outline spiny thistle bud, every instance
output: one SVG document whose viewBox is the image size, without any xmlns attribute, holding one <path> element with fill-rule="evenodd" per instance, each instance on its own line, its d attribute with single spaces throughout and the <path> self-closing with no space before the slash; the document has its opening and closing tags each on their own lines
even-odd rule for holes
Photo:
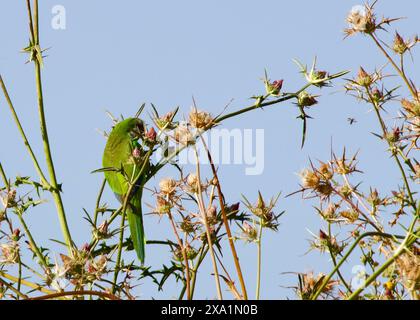
<svg viewBox="0 0 420 320">
<path fill-rule="evenodd" d="M 330 169 L 330 165 L 323 162 L 318 170 L 318 171 L 322 176 L 325 180 L 328 180 L 332 179 L 333 175 L 333 173 Z"/>
<path fill-rule="evenodd" d="M 21 234 L 20 229 L 15 229 L 13 232 L 12 236 L 11 237 L 12 240 L 15 241 L 19 241 L 21 237 Z"/>
<path fill-rule="evenodd" d="M 217 222 L 217 210 L 215 206 L 211 206 L 207 211 L 206 214 L 208 223 L 211 225 L 215 225 Z"/>
<path fill-rule="evenodd" d="M 408 47 L 406 42 L 405 41 L 397 31 L 395 35 L 393 49 L 395 53 L 402 55 L 408 50 Z"/>
<path fill-rule="evenodd" d="M 136 147 L 135 147 L 132 152 L 132 154 L 133 158 L 137 160 L 141 158 L 142 154 L 142 152 L 140 148 Z"/>
<path fill-rule="evenodd" d="M 374 88 L 371 93 L 372 95 L 373 101 L 376 103 L 378 103 L 382 101 L 383 97 L 383 92 L 377 88 Z"/>
<path fill-rule="evenodd" d="M 156 125 L 157 125 L 159 129 L 163 130 L 164 129 L 168 130 L 172 130 L 176 128 L 176 124 L 172 122 L 172 120 L 174 116 L 174 112 L 168 112 L 167 114 L 162 117 L 158 118 L 155 119 Z"/>
<path fill-rule="evenodd" d="M 244 221 L 242 225 L 243 236 L 245 240 L 249 242 L 253 242 L 257 240 L 258 236 L 258 233 L 255 227 L 250 225 L 250 224 L 245 221 Z"/>
<path fill-rule="evenodd" d="M 157 133 L 153 127 L 151 127 L 146 133 L 144 139 L 145 137 L 146 142 L 153 145 L 156 144 Z"/>
<path fill-rule="evenodd" d="M 112 234 L 109 234 L 108 230 L 109 224 L 107 220 L 106 220 L 102 222 L 95 231 L 95 236 L 98 240 L 105 239 L 106 239 L 112 236 Z"/>
<path fill-rule="evenodd" d="M 163 197 L 161 196 L 157 196 L 157 202 L 156 206 L 155 211 L 157 214 L 166 214 L 170 212 L 173 206 L 172 205 L 172 204 Z"/>
<path fill-rule="evenodd" d="M 325 220 L 330 221 L 334 219 L 336 219 L 336 212 L 339 207 L 339 205 L 338 204 L 330 203 L 325 210 L 321 211 L 320 212 L 322 216 Z"/>
<path fill-rule="evenodd" d="M 360 67 L 358 75 L 356 79 L 357 84 L 363 87 L 368 87 L 373 84 L 373 79 L 371 75 L 366 72 L 362 67 Z"/>
<path fill-rule="evenodd" d="M 10 190 L 4 195 L 0 195 L 0 200 L 2 204 L 5 209 L 14 207 L 17 205 L 16 200 L 16 190 Z"/>
<path fill-rule="evenodd" d="M 315 96 L 312 95 L 305 91 L 301 91 L 303 92 L 300 92 L 297 99 L 298 99 L 298 105 L 302 107 L 309 107 L 314 105 L 318 103 Z"/>
<path fill-rule="evenodd" d="M 160 192 L 165 195 L 169 196 L 173 196 L 176 192 L 176 191 L 178 184 L 174 179 L 170 178 L 163 178 L 159 183 Z"/>
<path fill-rule="evenodd" d="M 378 190 L 374 189 L 372 190 L 371 191 L 369 197 L 367 199 L 368 203 L 372 204 L 371 205 L 376 207 L 377 206 L 381 205 L 383 202 L 383 201 L 379 196 Z"/>
<path fill-rule="evenodd" d="M 284 81 L 285 80 L 276 80 L 272 82 L 270 82 L 267 80 L 266 79 L 265 84 L 267 94 L 274 95 L 272 96 L 277 96 L 279 95 L 283 85 Z"/>
<path fill-rule="evenodd" d="M 200 182 L 198 177 L 195 173 L 191 173 L 187 176 L 186 181 L 186 190 L 189 192 L 194 193 L 198 193 L 200 185 L 199 184 Z M 205 186 L 200 186 L 203 187 Z"/>
<path fill-rule="evenodd" d="M 190 123 L 192 127 L 205 130 L 211 128 L 214 124 L 213 119 L 210 113 L 204 111 L 200 111 L 196 109 L 193 109 L 189 114 L 189 123 Z"/>
<path fill-rule="evenodd" d="M 319 230 L 319 236 L 320 240 L 328 240 L 329 238 L 329 237 L 323 230 Z"/>
<path fill-rule="evenodd" d="M 420 104 L 418 101 L 414 101 L 412 102 L 408 100 L 402 98 L 401 103 L 405 111 L 409 117 L 420 117 Z"/>
<path fill-rule="evenodd" d="M 6 244 L 1 244 L 0 247 L 1 254 L 0 263 L 9 264 L 14 264 L 18 262 L 19 260 L 19 246 L 17 242 L 13 241 L 13 242 Z"/>
<path fill-rule="evenodd" d="M 185 216 L 180 224 L 180 230 L 188 234 L 194 233 L 196 229 L 195 224 L 192 222 L 191 217 L 187 216 L 186 218 Z"/>
<path fill-rule="evenodd" d="M 400 128 L 396 127 L 397 128 L 393 128 L 392 131 L 388 132 L 385 134 L 385 138 L 388 142 L 392 144 L 397 142 L 399 141 L 401 136 L 401 132 Z"/>
<path fill-rule="evenodd" d="M 352 188 L 346 184 L 342 186 L 341 186 L 338 192 L 343 198 L 348 199 L 352 196 L 352 192 L 353 192 Z"/>
<path fill-rule="evenodd" d="M 185 247 L 185 254 L 187 258 L 187 260 L 193 260 L 197 256 L 198 252 L 197 250 L 188 244 Z M 183 261 L 184 260 L 183 253 L 183 249 L 178 246 L 174 251 L 174 255 L 175 259 L 179 261 Z"/>
<path fill-rule="evenodd" d="M 88 243 L 86 243 L 82 246 L 81 251 L 88 253 L 90 251 L 90 247 Z"/>
<path fill-rule="evenodd" d="M 340 211 L 340 216 L 347 220 L 349 223 L 353 223 L 358 219 L 359 215 L 359 213 L 357 211 L 351 210 Z"/>
<path fill-rule="evenodd" d="M 414 164 L 414 180 L 418 183 L 420 183 L 420 164 L 416 164 L 415 166 Z"/>
<path fill-rule="evenodd" d="M 343 175 L 347 175 L 352 173 L 356 171 L 356 169 L 355 165 L 354 165 L 351 160 L 348 164 L 347 161 L 344 159 L 339 159 L 335 161 L 336 166 L 334 171 L 339 174 Z"/>
</svg>

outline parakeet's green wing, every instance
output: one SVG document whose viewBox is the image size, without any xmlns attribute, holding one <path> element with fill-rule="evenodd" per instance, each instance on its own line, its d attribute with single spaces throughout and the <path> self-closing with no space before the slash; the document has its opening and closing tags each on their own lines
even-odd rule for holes
<svg viewBox="0 0 420 320">
<path fill-rule="evenodd" d="M 134 118 L 130 118 L 117 123 L 110 134 L 104 151 L 103 160 L 103 167 L 106 168 L 124 169 L 125 176 L 120 172 L 114 171 L 105 171 L 105 177 L 112 190 L 121 201 L 128 191 L 129 188 L 126 177 L 132 177 L 135 177 L 140 171 L 142 165 L 135 165 L 132 160 L 133 143 L 131 133 L 141 120 Z M 141 201 L 142 195 L 142 177 L 140 177 L 137 183 L 139 185 L 131 198 L 129 206 L 127 208 L 126 212 L 129 223 L 131 236 L 134 248 L 140 261 L 143 263 L 145 258 L 145 238 L 142 217 Z"/>
</svg>

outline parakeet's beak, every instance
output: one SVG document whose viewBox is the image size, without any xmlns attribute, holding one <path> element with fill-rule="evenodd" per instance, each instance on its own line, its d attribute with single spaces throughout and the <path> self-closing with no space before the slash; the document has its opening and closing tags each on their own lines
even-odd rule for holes
<svg viewBox="0 0 420 320">
<path fill-rule="evenodd" d="M 136 124 L 131 131 L 130 134 L 132 138 L 137 140 L 143 137 L 145 133 L 145 126 L 142 120 L 138 119 L 137 118 Z"/>
</svg>

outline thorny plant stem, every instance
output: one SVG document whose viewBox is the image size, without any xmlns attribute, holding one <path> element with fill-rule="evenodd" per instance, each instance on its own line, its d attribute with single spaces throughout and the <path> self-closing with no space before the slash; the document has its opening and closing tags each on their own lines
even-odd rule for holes
<svg viewBox="0 0 420 320">
<path fill-rule="evenodd" d="M 201 139 L 209 160 L 213 175 L 216 181 L 216 184 L 223 221 L 226 231 L 228 238 L 228 240 L 234 261 L 239 280 L 241 287 L 243 298 L 248 301 L 248 297 L 244 279 L 243 276 L 237 253 L 229 224 L 225 208 L 224 198 L 221 187 L 217 172 L 209 149 L 205 141 L 201 135 Z"/>
<path fill-rule="evenodd" d="M 57 181 L 56 174 L 51 152 L 45 115 L 42 82 L 41 61 L 39 60 L 43 57 L 37 56 L 33 58 L 35 69 L 35 74 L 38 108 L 40 126 L 46 161 L 50 180 L 51 192 L 53 196 L 57 211 L 62 232 L 70 255 L 72 255 L 73 244 L 65 213 L 64 206 L 62 201 L 60 187 Z M 30 1 L 27 0 L 29 13 L 31 34 L 33 50 L 40 50 L 38 14 L 38 0 L 34 0 L 34 8 L 33 13 L 30 8 Z M 40 51 L 38 55 L 43 55 Z"/>
<path fill-rule="evenodd" d="M 344 286 L 346 287 L 347 291 L 351 293 L 352 292 L 351 288 L 345 280 L 339 269 L 337 269 L 337 274 Z M 329 247 L 328 250 L 334 266 L 335 268 L 337 264 L 336 260 L 336 257 L 334 252 L 332 252 L 331 244 L 329 243 Z M 329 241 L 332 239 L 331 223 L 329 221 L 328 223 L 328 233 Z"/>
<path fill-rule="evenodd" d="M 389 145 L 392 156 L 395 160 L 399 169 L 405 185 L 410 201 L 410 205 L 413 209 L 415 213 L 416 211 L 416 203 L 414 200 L 413 195 L 411 191 L 410 185 L 408 181 L 407 176 L 399 158 L 397 152 L 396 154 L 393 150 L 394 147 L 392 143 L 388 141 L 388 145 Z M 370 100 L 373 106 L 385 139 L 386 139 L 387 129 L 380 113 L 380 106 L 375 101 L 372 96 L 370 92 L 370 88 L 366 86 L 366 90 Z"/>
<path fill-rule="evenodd" d="M 252 105 L 225 115 L 224 116 L 220 116 L 214 119 L 214 124 L 219 124 L 224 121 L 228 119 L 250 111 L 270 106 L 284 102 L 294 99 L 302 92 L 314 84 L 308 83 L 297 91 L 293 93 L 288 93 L 277 99 L 270 101 L 259 103 L 255 103 Z M 176 149 L 176 150 L 166 157 L 162 159 L 159 163 L 157 163 L 150 175 L 149 179 L 155 175 L 159 170 L 167 164 L 171 162 L 178 154 L 190 146 L 186 144 L 181 147 Z M 340 77 L 348 73 L 347 70 L 346 72 L 342 72 L 331 75 L 323 81 L 327 82 Z M 195 137 L 196 139 L 203 133 L 208 130 L 201 130 Z"/>
<path fill-rule="evenodd" d="M 186 244 L 184 245 L 179 235 L 172 215 L 170 211 L 168 213 L 168 217 L 169 219 L 175 235 L 177 239 L 178 243 L 178 245 L 182 253 L 183 258 L 185 266 L 184 270 L 186 285 L 187 300 L 191 300 L 190 278 L 189 262 L 187 257 L 186 250 Z"/>
<path fill-rule="evenodd" d="M 215 258 L 214 250 L 213 246 L 213 242 L 210 231 L 210 227 L 208 221 L 203 199 L 202 194 L 201 182 L 200 173 L 200 168 L 198 152 L 194 144 L 194 148 L 196 159 L 196 173 L 198 180 L 197 184 L 198 192 L 196 195 L 198 204 L 200 209 L 201 215 L 206 232 L 207 241 L 212 262 L 213 266 L 215 280 L 217 293 L 219 300 L 223 300 L 222 292 L 221 291 L 219 275 L 217 266 L 217 262 Z"/>
<path fill-rule="evenodd" d="M 113 279 L 112 293 L 115 294 L 117 285 L 118 277 L 119 272 L 121 267 L 121 261 L 123 245 L 124 237 L 125 222 L 126 214 L 126 210 L 124 210 L 122 215 L 121 217 L 121 221 L 119 242 L 117 254 L 117 258 L 116 258 L 114 274 Z"/>
<path fill-rule="evenodd" d="M 342 174 L 343 179 L 350 190 L 362 207 L 366 210 L 367 214 L 370 214 L 371 215 L 375 225 L 377 226 L 377 230 L 382 232 L 384 231 L 380 224 L 377 220 L 374 214 L 373 215 L 373 210 L 369 210 L 369 209 L 363 201 L 359 196 L 359 195 L 355 189 L 350 183 L 346 175 L 347 174 Z M 366 214 L 365 219 L 367 218 L 367 215 Z"/>
<path fill-rule="evenodd" d="M 0 278 L 0 283 L 8 289 L 12 291 L 19 297 L 24 298 L 22 299 L 27 299 L 28 297 L 19 290 L 17 289 L 13 286 L 7 282 Z"/>
<path fill-rule="evenodd" d="M 72 296 L 97 296 L 101 298 L 112 300 L 122 300 L 115 295 L 105 292 L 86 290 L 82 290 L 80 291 L 76 291 L 62 292 L 54 293 L 43 296 L 31 298 L 27 298 L 27 300 L 47 300 L 61 297 Z"/>
<path fill-rule="evenodd" d="M 27 237 L 30 245 L 30 248 L 35 254 L 39 260 L 39 262 L 44 268 L 48 270 L 49 268 L 48 264 L 43 255 L 41 251 L 37 245 L 27 225 L 23 218 L 22 214 L 18 213 L 17 215 L 19 219 Z"/>
<path fill-rule="evenodd" d="M 41 251 L 34 240 L 34 239 L 27 225 L 24 220 L 21 212 L 17 212 L 17 215 L 21 223 L 28 238 L 28 239 L 31 249 L 39 259 L 39 262 L 44 268 L 49 269 L 48 263 L 47 262 L 41 252 Z M 6 188 L 9 190 L 10 189 L 10 185 L 3 167 L 2 166 L 0 162 L 0 172 L 4 183 Z M 20 266 L 21 262 L 19 262 Z M 20 287 L 20 283 L 19 281 L 19 285 Z"/>
<path fill-rule="evenodd" d="M 394 252 L 394 254 L 365 281 L 364 285 L 360 287 L 351 294 L 348 298 L 348 300 L 354 300 L 359 297 L 360 293 L 380 276 L 404 251 L 409 249 L 417 240 L 419 236 L 418 232 L 413 232 L 417 222 L 420 217 L 420 203 L 416 211 L 415 216 L 411 224 L 406 236 L 404 240 L 400 245 Z"/>
<path fill-rule="evenodd" d="M 376 45 L 382 52 L 397 72 L 401 77 L 407 86 L 412 96 L 418 101 L 419 97 L 417 95 L 416 91 L 412 86 L 404 71 L 403 67 L 398 67 L 398 66 L 378 40 L 376 35 L 374 34 L 370 34 L 371 38 L 372 38 Z"/>
<path fill-rule="evenodd" d="M 40 285 L 30 282 L 22 278 L 21 283 L 25 286 L 33 289 L 47 294 L 51 294 L 55 292 L 47 289 L 46 289 Z M 19 279 L 15 277 L 0 271 L 0 276 L 9 280 L 15 283 L 16 283 L 20 280 Z"/>
<path fill-rule="evenodd" d="M 106 179 L 103 179 L 103 181 L 101 185 L 99 193 L 97 197 L 95 208 L 94 216 L 94 220 L 93 220 L 95 228 L 97 227 L 97 221 L 100 207 L 100 203 L 104 189 L 106 185 Z"/>
<path fill-rule="evenodd" d="M 348 258 L 359 243 L 362 240 L 367 237 L 371 237 L 378 236 L 386 238 L 398 238 L 394 235 L 388 234 L 380 232 L 366 232 L 358 237 L 351 246 L 347 252 L 334 268 L 328 276 L 324 278 L 322 285 L 320 286 L 318 290 L 311 298 L 312 300 L 316 300 L 322 292 L 325 287 L 334 275 Z"/>
</svg>

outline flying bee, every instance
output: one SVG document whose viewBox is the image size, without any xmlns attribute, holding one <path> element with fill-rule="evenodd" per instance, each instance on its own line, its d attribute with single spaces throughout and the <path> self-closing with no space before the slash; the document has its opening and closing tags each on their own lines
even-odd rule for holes
<svg viewBox="0 0 420 320">
<path fill-rule="evenodd" d="M 352 125 L 358 122 L 357 121 L 355 118 L 353 118 L 350 117 L 346 120 L 348 121 L 350 125 Z"/>
</svg>

